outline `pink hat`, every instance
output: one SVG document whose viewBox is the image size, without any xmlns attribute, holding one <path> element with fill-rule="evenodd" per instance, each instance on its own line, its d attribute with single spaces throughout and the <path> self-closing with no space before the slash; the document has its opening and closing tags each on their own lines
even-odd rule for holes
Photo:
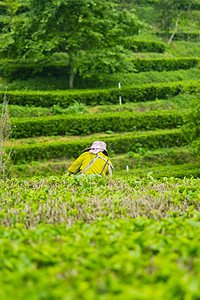
<svg viewBox="0 0 200 300">
<path fill-rule="evenodd" d="M 96 149 L 102 149 L 103 152 L 104 150 L 107 154 L 108 156 L 108 152 L 106 148 L 106 143 L 105 143 L 102 141 L 95 141 L 91 144 L 93 145 L 89 148 L 84 149 L 82 152 L 84 152 L 88 151 L 93 148 Z"/>
</svg>

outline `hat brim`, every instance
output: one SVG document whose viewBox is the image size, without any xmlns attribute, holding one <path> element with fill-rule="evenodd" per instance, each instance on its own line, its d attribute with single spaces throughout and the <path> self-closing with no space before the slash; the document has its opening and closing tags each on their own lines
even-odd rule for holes
<svg viewBox="0 0 200 300">
<path fill-rule="evenodd" d="M 82 151 L 83 153 L 90 150 L 92 148 L 87 148 Z"/>
<path fill-rule="evenodd" d="M 82 151 L 82 153 L 86 152 L 92 149 L 91 147 L 89 148 L 87 148 Z M 108 151 L 106 150 L 103 150 L 103 153 L 105 151 L 107 154 L 108 157 Z"/>
</svg>

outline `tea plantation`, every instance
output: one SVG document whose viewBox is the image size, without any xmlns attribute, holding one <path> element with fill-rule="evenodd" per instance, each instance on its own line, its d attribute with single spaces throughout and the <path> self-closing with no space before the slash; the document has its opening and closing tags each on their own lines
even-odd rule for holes
<svg viewBox="0 0 200 300">
<path fill-rule="evenodd" d="M 11 179 L 1 182 L 0 193 L 1 198 L 0 217 L 0 249 L 1 253 L 0 270 L 0 293 L 1 299 L 113 299 L 199 299 L 200 295 L 200 263 L 199 259 L 200 215 L 199 211 L 200 207 L 199 179 L 187 179 L 165 178 L 157 180 L 150 176 L 142 179 L 131 176 L 125 179 L 121 177 L 115 179 L 86 176 L 82 178 L 64 176 L 60 177 L 52 177 L 46 178 L 35 178 L 28 180 Z"/>
<path fill-rule="evenodd" d="M 126 41 L 133 54 L 127 59 L 134 72 L 111 72 L 99 78 L 81 78 L 80 73 L 74 80 L 75 90 L 66 89 L 66 70 L 69 74 L 69 66 L 63 58 L 63 53 L 57 54 L 58 60 L 36 66 L 35 61 L 0 59 L 0 95 L 8 100 L 8 108 L 12 130 L 12 137 L 6 143 L 6 148 L 11 154 L 7 176 L 0 181 L 0 300 L 7 300 L 113 300 L 200 300 L 200 164 L 199 155 L 185 133 L 185 124 L 195 101 L 200 99 L 199 86 L 200 80 L 199 59 L 200 47 L 198 26 L 200 3 L 194 3 L 188 12 L 184 9 L 180 23 L 183 32 L 177 32 L 170 47 L 163 37 L 164 33 L 159 31 L 146 35 L 142 33 Z M 68 168 L 77 157 L 97 139 L 106 142 L 109 156 L 115 168 L 114 177 L 84 176 L 68 176 Z M 147 21 L 151 21 L 152 5 L 158 5 L 159 1 L 121 1 L 129 8 L 133 5 L 139 15 Z M 29 1 L 19 1 L 15 9 L 19 19 L 28 9 Z M 0 5 L 0 24 L 2 28 L 9 23 L 12 27 L 12 17 L 8 23 L 3 1 Z M 7 31 L 0 29 L 0 35 L 13 34 L 12 30 Z M 189 11 L 190 23 L 185 16 Z M 7 2 L 8 7 L 15 2 Z M 187 32 L 190 27 L 195 32 Z"/>
<path fill-rule="evenodd" d="M 186 76 L 186 80 L 128 85 L 120 90 L 116 88 L 51 92 L 52 91 L 7 91 L 12 128 L 12 138 L 7 144 L 7 149 L 12 149 L 12 165 L 7 179 L 1 180 L 0 191 L 1 202 L 0 207 L 0 299 L 85 299 L 115 299 L 196 300 L 200 299 L 200 196 L 199 161 L 182 130 L 185 116 L 189 113 L 192 101 L 198 97 L 199 73 L 198 68 L 193 68 L 194 80 L 187 79 L 190 70 L 182 72 L 182 76 Z M 83 149 L 89 146 L 95 140 L 105 140 L 109 153 L 116 170 L 113 178 L 85 177 L 68 176 L 67 168 Z M 122 96 L 122 105 L 117 104 L 120 91 Z M 130 172 L 125 171 L 128 165 Z"/>
</svg>

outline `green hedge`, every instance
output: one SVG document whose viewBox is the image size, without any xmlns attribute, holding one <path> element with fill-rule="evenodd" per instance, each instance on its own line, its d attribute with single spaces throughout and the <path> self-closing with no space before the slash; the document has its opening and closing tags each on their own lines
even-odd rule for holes
<svg viewBox="0 0 200 300">
<path fill-rule="evenodd" d="M 18 79 L 25 80 L 29 78 L 33 78 L 37 76 L 46 77 L 59 77 L 66 76 L 66 74 L 69 74 L 69 66 L 66 64 L 61 63 L 47 64 L 39 64 L 39 62 L 36 66 L 34 63 L 30 62 L 18 63 L 14 61 L 10 60 L 2 60 L 0 63 L 1 76 L 2 76 L 9 79 L 9 80 L 13 80 Z"/>
<path fill-rule="evenodd" d="M 174 38 L 173 36 L 173 40 L 180 41 L 184 40 L 185 41 L 196 41 L 194 42 L 200 41 L 199 31 L 198 33 L 198 31 L 194 32 L 179 32 L 175 33 Z M 163 38 L 168 38 L 168 40 L 171 36 L 173 32 L 166 33 L 164 32 L 157 32 L 156 35 Z M 199 5 L 200 7 L 200 4 Z"/>
<path fill-rule="evenodd" d="M 186 144 L 186 141 L 183 135 L 179 129 L 173 129 L 171 130 L 163 130 L 124 134 L 121 134 L 109 136 L 97 137 L 102 139 L 106 142 L 108 147 L 108 151 L 112 150 L 117 154 L 122 153 L 126 153 L 131 151 L 138 152 L 138 145 L 145 149 L 168 148 L 168 147 L 181 146 Z M 47 159 L 63 157 L 71 158 L 72 157 L 76 158 L 81 154 L 83 149 L 91 145 L 94 139 L 90 138 L 91 139 L 79 139 L 79 140 L 55 142 L 27 145 L 23 145 L 8 147 L 8 149 L 12 148 L 12 154 L 13 163 L 24 163 L 36 160 L 40 160 Z"/>
<path fill-rule="evenodd" d="M 178 111 L 150 111 L 152 112 L 122 113 L 87 114 L 79 116 L 67 116 L 65 115 L 49 117 L 40 117 L 25 119 L 12 119 L 13 130 L 12 135 L 13 138 L 23 138 L 39 136 L 73 135 L 88 135 L 94 133 L 110 131 L 118 132 L 129 131 L 148 130 L 163 129 L 167 128 L 170 129 L 178 127 L 183 124 L 183 114 Z"/>
<path fill-rule="evenodd" d="M 137 172 L 137 168 L 141 174 L 143 169 L 146 175 L 146 169 L 151 168 L 155 170 L 165 167 L 168 169 L 174 169 L 174 165 L 178 170 L 178 165 L 180 165 L 180 170 L 185 169 L 185 164 L 190 164 L 194 170 L 194 166 L 199 162 L 197 158 L 193 156 L 191 149 L 187 147 L 177 147 L 157 149 L 152 151 L 148 150 L 144 150 L 138 147 L 141 153 L 129 152 L 124 155 L 115 155 L 111 160 L 115 168 L 115 175 L 118 171 L 125 172 L 127 163 L 131 172 Z M 14 177 L 27 178 L 35 176 L 41 176 L 62 175 L 66 173 L 73 160 L 66 160 L 63 159 L 59 161 L 52 161 L 42 162 L 40 161 L 27 164 L 16 165 L 12 165 L 10 172 L 10 178 Z M 199 171 L 200 174 L 200 168 Z"/>
<path fill-rule="evenodd" d="M 188 69 L 192 68 L 196 66 L 200 63 L 200 58 L 189 58 L 185 57 L 187 58 L 158 58 L 152 59 L 154 58 L 144 59 L 135 59 L 131 60 L 135 67 L 138 72 L 158 71 L 162 72 L 163 71 L 172 71 L 180 69 Z"/>
<path fill-rule="evenodd" d="M 170 83 L 162 83 L 148 84 L 127 86 L 120 88 L 122 89 L 116 88 L 111 89 L 91 90 L 55 91 L 56 92 L 46 91 L 8 91 L 7 95 L 9 99 L 9 104 L 14 104 L 24 106 L 33 106 L 50 107 L 58 103 L 61 107 L 67 107 L 73 103 L 74 101 L 88 105 L 111 104 L 119 104 L 119 96 L 123 97 L 122 98 L 122 103 L 129 102 L 139 102 L 152 101 L 156 99 L 166 99 L 184 92 L 191 92 L 196 90 L 199 86 L 199 80 L 195 80 L 193 81 L 182 81 Z M 1 90 L 0 94 L 1 98 L 5 93 Z"/>
<path fill-rule="evenodd" d="M 200 80 L 200 70 L 196 67 L 185 70 L 165 71 L 161 72 L 157 71 L 153 71 L 136 73 L 121 73 L 119 72 L 111 74 L 106 74 L 100 79 L 98 78 L 98 74 L 96 74 L 96 77 L 80 79 L 77 76 L 74 84 L 74 89 L 90 89 L 109 88 L 118 87 L 118 83 L 120 82 L 122 86 L 144 84 L 148 84 L 166 82 L 171 82 L 193 80 Z M 12 91 L 26 91 L 30 90 L 31 91 L 35 90 L 46 91 L 65 90 L 69 89 L 68 84 L 66 84 L 66 76 L 64 77 L 34 77 L 34 79 L 20 80 L 15 80 L 9 83 L 5 81 L 2 86 L 0 86 L 1 91 L 7 90 Z"/>
<path fill-rule="evenodd" d="M 144 149 L 138 145 L 138 153 L 133 152 L 129 152 L 123 155 L 116 156 L 112 158 L 113 165 L 115 166 L 115 170 L 126 170 L 127 163 L 130 169 L 141 168 L 159 167 L 166 166 L 182 165 L 188 163 L 193 164 L 199 163 L 199 158 L 193 152 L 192 148 L 187 146 L 181 147 L 177 147 L 165 148 L 149 150 Z"/>
<path fill-rule="evenodd" d="M 0 64 L 1 76 L 8 78 L 9 80 L 22 79 L 34 78 L 35 76 L 48 77 L 54 76 L 55 77 L 65 76 L 69 75 L 69 66 L 66 64 L 46 64 L 37 65 L 29 63 L 16 63 L 13 61 L 2 60 Z M 181 69 L 187 69 L 195 67 L 200 62 L 200 58 L 196 57 L 182 57 L 178 58 L 147 58 L 149 59 L 143 58 L 144 59 L 137 58 L 131 59 L 130 64 L 131 62 L 138 72 L 146 72 L 154 70 L 157 71 L 171 71 Z M 138 45 L 139 48 L 139 42 Z"/>
<path fill-rule="evenodd" d="M 165 177 L 175 177 L 180 178 L 189 177 L 200 178 L 200 163 L 195 163 L 197 164 L 189 164 L 170 166 L 161 166 L 148 168 L 144 169 L 144 168 L 133 169 L 129 170 L 129 174 L 128 172 L 124 171 L 115 172 L 115 175 L 123 175 L 127 176 L 132 175 L 130 176 L 146 177 L 148 174 L 154 178 L 157 179 Z"/>
<path fill-rule="evenodd" d="M 157 71 L 153 71 L 136 73 L 119 73 L 109 74 L 104 77 L 100 83 L 98 80 L 92 82 L 92 86 L 90 81 L 82 80 L 82 85 L 84 84 L 85 87 L 89 88 L 89 83 L 93 88 L 101 86 L 103 88 L 108 88 L 117 87 L 119 82 L 121 83 L 121 86 L 125 86 L 135 84 L 133 85 L 149 84 L 167 82 L 185 81 L 190 80 L 200 80 L 200 71 L 197 67 L 185 70 L 165 71 L 161 72 Z M 9 90 L 16 90 L 14 82 L 7 85 Z M 24 85 L 28 82 L 21 81 L 19 86 L 19 90 L 24 90 Z M 27 86 L 27 90 L 35 90 L 30 82 L 29 89 Z M 47 90 L 47 88 L 44 89 Z"/>
<path fill-rule="evenodd" d="M 115 168 L 114 176 L 122 175 L 129 176 L 129 175 L 133 176 L 146 177 L 148 173 L 154 178 L 158 179 L 164 177 L 179 177 L 177 178 L 191 177 L 200 178 L 200 163 L 191 164 L 187 164 L 170 166 L 160 166 L 148 168 L 139 168 L 129 169 L 128 175 L 126 171 L 126 165 L 123 169 L 121 168 L 116 168 L 115 160 L 111 159 Z M 30 178 L 36 176 L 42 176 L 46 177 L 49 176 L 62 175 L 66 173 L 70 165 L 68 161 L 66 165 L 66 163 L 64 162 L 57 163 L 50 163 L 45 165 L 41 165 L 33 166 L 27 164 L 21 165 L 13 165 L 10 173 L 10 177 Z"/>
<path fill-rule="evenodd" d="M 132 40 L 132 45 L 130 47 L 131 50 L 135 52 L 152 52 L 163 53 L 166 49 L 166 44 L 164 42 L 160 42 L 147 40 L 143 40 L 135 39 L 136 40 Z"/>
</svg>

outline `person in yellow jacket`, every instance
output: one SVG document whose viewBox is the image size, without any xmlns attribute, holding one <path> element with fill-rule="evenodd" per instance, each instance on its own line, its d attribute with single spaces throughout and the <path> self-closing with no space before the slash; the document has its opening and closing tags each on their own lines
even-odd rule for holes
<svg viewBox="0 0 200 300">
<path fill-rule="evenodd" d="M 112 176 L 112 172 L 114 171 L 114 167 L 113 167 L 111 162 L 108 157 L 108 152 L 106 148 L 106 144 L 102 141 L 97 141 L 93 142 L 91 147 L 89 148 L 84 149 L 83 152 L 76 160 L 68 169 L 69 175 L 76 174 L 79 172 L 79 175 L 89 174 L 104 175 L 108 175 Z"/>
</svg>

